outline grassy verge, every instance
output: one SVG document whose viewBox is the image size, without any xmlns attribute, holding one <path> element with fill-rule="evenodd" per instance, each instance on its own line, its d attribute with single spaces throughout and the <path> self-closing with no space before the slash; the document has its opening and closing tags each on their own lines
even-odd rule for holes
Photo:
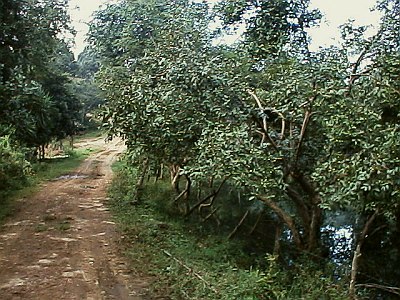
<svg viewBox="0 0 400 300">
<path fill-rule="evenodd" d="M 78 149 L 68 152 L 68 157 L 62 158 L 44 159 L 46 160 L 33 164 L 34 175 L 30 181 L 33 185 L 35 185 L 40 182 L 53 179 L 70 172 L 77 168 L 90 154 L 96 151 L 96 149 Z"/>
<path fill-rule="evenodd" d="M 7 217 L 12 215 L 16 208 L 16 199 L 26 197 L 37 191 L 40 187 L 39 184 L 44 181 L 53 179 L 70 172 L 77 168 L 95 149 L 77 149 L 79 150 L 70 151 L 68 157 L 63 158 L 47 159 L 32 165 L 32 174 L 28 179 L 23 182 L 18 183 L 17 187 L 10 191 L 3 192 L 1 196 L 0 207 L 0 225 Z"/>
<path fill-rule="evenodd" d="M 294 266 L 290 271 L 282 269 L 274 257 L 267 255 L 255 259 L 251 253 L 246 253 L 243 241 L 237 240 L 227 240 L 227 234 L 220 234 L 208 226 L 190 221 L 173 215 L 170 208 L 172 194 L 169 184 L 161 182 L 156 185 L 147 182 L 140 203 L 132 203 L 136 176 L 134 168 L 127 168 L 122 162 L 115 165 L 116 175 L 110 191 L 112 209 L 126 241 L 126 254 L 137 271 L 154 278 L 149 297 L 154 299 L 161 295 L 165 299 L 222 299 L 226 300 L 241 299 L 347 299 L 341 288 L 335 284 L 316 267 L 309 265 Z M 258 268 L 257 260 L 262 260 L 263 269 Z M 250 262 L 255 263 L 252 268 Z"/>
</svg>

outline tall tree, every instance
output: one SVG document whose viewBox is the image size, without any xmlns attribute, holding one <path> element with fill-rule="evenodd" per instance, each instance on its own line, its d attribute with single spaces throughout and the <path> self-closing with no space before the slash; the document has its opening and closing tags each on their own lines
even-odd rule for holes
<svg viewBox="0 0 400 300">
<path fill-rule="evenodd" d="M 28 146 L 39 146 L 48 142 L 53 138 L 60 138 L 73 132 L 76 105 L 76 101 L 67 88 L 68 78 L 65 67 L 57 61 L 57 57 L 68 52 L 65 42 L 60 39 L 60 35 L 69 31 L 69 18 L 66 11 L 67 1 L 61 0 L 45 1 L 21 1 L 5 0 L 0 2 L 1 8 L 1 43 L 0 47 L 1 57 L 0 65 L 1 95 L 0 126 L 6 131 L 11 132 L 14 139 Z M 56 128 L 63 124 L 64 128 Z"/>
</svg>

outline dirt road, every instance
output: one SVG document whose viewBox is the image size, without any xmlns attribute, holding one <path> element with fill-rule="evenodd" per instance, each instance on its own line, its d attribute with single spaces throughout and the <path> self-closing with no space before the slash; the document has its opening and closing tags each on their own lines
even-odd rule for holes
<svg viewBox="0 0 400 300">
<path fill-rule="evenodd" d="M 143 299 L 141 294 L 146 288 L 146 282 L 130 274 L 127 264 L 121 256 L 118 249 L 119 235 L 105 205 L 106 197 L 106 188 L 112 176 L 111 164 L 124 149 L 122 141 L 104 142 L 102 138 L 81 142 L 80 147 L 100 147 L 101 151 L 92 155 L 72 174 L 44 184 L 38 193 L 26 199 L 21 199 L 21 210 L 0 231 L 0 299 L 38 299 L 42 300 L 75 299 Z"/>
</svg>

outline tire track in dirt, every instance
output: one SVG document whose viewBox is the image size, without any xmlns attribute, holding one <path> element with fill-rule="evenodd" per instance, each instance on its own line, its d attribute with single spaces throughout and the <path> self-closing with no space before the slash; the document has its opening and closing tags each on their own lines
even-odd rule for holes
<svg viewBox="0 0 400 300">
<path fill-rule="evenodd" d="M 19 200 L 21 209 L 0 231 L 0 300 L 14 299 L 89 299 L 109 299 L 127 300 L 144 299 L 142 295 L 146 292 L 147 282 L 131 272 L 126 262 L 120 255 L 118 242 L 120 237 L 105 205 L 106 199 L 106 189 L 112 177 L 111 164 L 125 149 L 123 142 L 119 139 L 105 144 L 101 139 L 92 139 L 81 144 L 85 147 L 96 147 L 101 146 L 102 150 L 90 156 L 71 176 L 61 180 L 46 182 L 38 193 L 28 198 Z"/>
</svg>

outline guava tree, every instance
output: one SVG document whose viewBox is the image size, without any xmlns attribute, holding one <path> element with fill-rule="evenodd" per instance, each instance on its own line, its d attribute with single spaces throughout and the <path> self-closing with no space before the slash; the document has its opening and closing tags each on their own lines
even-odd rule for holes
<svg viewBox="0 0 400 300">
<path fill-rule="evenodd" d="M 131 150 L 137 149 L 152 162 L 169 166 L 175 188 L 181 192 L 177 184 L 181 175 L 187 179 L 183 195 L 188 196 L 192 182 L 226 182 L 258 204 L 268 207 L 286 227 L 297 250 L 317 256 L 321 254 L 321 229 L 326 210 L 347 210 L 366 217 L 366 225 L 370 224 L 378 213 L 394 219 L 398 208 L 398 75 L 398 35 L 392 33 L 398 32 L 398 1 L 384 1 L 379 4 L 384 14 L 379 32 L 371 38 L 363 38 L 363 29 L 348 24 L 343 27 L 343 44 L 313 53 L 308 48 L 307 28 L 317 23 L 320 16 L 318 11 L 309 9 L 309 1 L 238 1 L 222 1 L 217 11 L 227 26 L 245 21 L 246 31 L 242 41 L 231 47 L 213 46 L 213 36 L 209 30 L 210 15 L 207 6 L 186 1 L 151 2 L 123 1 L 99 12 L 91 29 L 91 46 L 101 56 L 103 66 L 99 74 L 99 81 L 107 97 L 104 119 L 112 134 L 122 134 Z M 367 225 L 360 235 L 366 237 Z"/>
<path fill-rule="evenodd" d="M 331 141 L 332 153 L 328 162 L 322 165 L 327 175 L 329 170 L 335 183 L 327 191 L 326 197 L 331 201 L 350 207 L 364 220 L 358 234 L 353 260 L 350 289 L 351 298 L 356 298 L 356 279 L 363 245 L 368 242 L 368 236 L 377 235 L 378 231 L 381 238 L 378 244 L 382 245 L 385 235 L 393 230 L 389 225 L 393 222 L 398 223 L 399 199 L 400 184 L 399 175 L 400 152 L 398 146 L 400 141 L 399 120 L 400 112 L 398 83 L 400 71 L 399 59 L 400 43 L 399 37 L 400 29 L 400 21 L 398 17 L 400 10 L 399 1 L 380 1 L 377 7 L 382 13 L 382 18 L 376 34 L 371 37 L 365 37 L 365 28 L 355 28 L 351 23 L 343 26 L 343 45 L 351 59 L 349 63 L 348 89 L 341 101 L 332 106 L 333 109 L 346 111 L 346 119 L 336 115 L 331 117 L 328 124 L 330 129 L 329 136 Z M 374 224 L 379 217 L 380 227 Z M 397 248 L 397 258 L 400 253 Z"/>
<path fill-rule="evenodd" d="M 319 115 L 324 106 L 324 95 L 338 85 L 337 79 L 346 75 L 329 72 L 336 67 L 333 60 L 325 60 L 327 54 L 314 55 L 308 49 L 308 39 L 305 29 L 318 22 L 319 12 L 309 10 L 307 1 L 228 1 L 222 3 L 218 9 L 227 26 L 241 20 L 247 10 L 252 17 L 243 19 L 246 24 L 243 47 L 252 60 L 244 108 L 236 114 L 242 117 L 232 122 L 212 124 L 204 133 L 198 144 L 199 149 L 198 165 L 190 170 L 195 176 L 199 176 L 208 170 L 212 170 L 222 178 L 228 177 L 239 187 L 244 188 L 249 195 L 267 205 L 289 229 L 294 242 L 298 249 L 317 253 L 320 245 L 320 229 L 322 222 L 322 201 L 319 191 L 319 184 L 311 179 L 314 168 L 326 154 L 324 132 Z"/>
<path fill-rule="evenodd" d="M 194 155 L 193 148 L 206 124 L 214 121 L 222 116 L 217 111 L 222 112 L 226 120 L 235 108 L 240 105 L 240 97 L 245 91 L 239 87 L 241 73 L 233 71 L 238 68 L 236 61 L 222 50 L 211 45 L 212 34 L 208 28 L 210 19 L 207 5 L 195 4 L 188 1 L 171 1 L 146 4 L 139 2 L 123 2 L 109 7 L 98 14 L 91 32 L 91 39 L 93 46 L 103 58 L 104 65 L 99 75 L 101 85 L 107 96 L 105 119 L 113 135 L 119 133 L 124 136 L 130 148 L 135 149 L 140 148 L 142 153 L 156 163 L 163 163 L 171 169 L 172 181 L 177 190 L 180 169 L 189 162 Z M 187 176 L 187 185 L 191 181 Z"/>
<path fill-rule="evenodd" d="M 355 28 L 349 24 L 343 27 L 344 37 L 343 47 L 325 49 L 315 53 L 308 52 L 308 41 L 305 29 L 317 20 L 318 12 L 307 12 L 307 1 L 271 1 L 265 2 L 239 1 L 224 3 L 220 9 L 228 25 L 239 20 L 246 10 L 252 11 L 253 17 L 246 20 L 247 28 L 243 42 L 256 62 L 254 68 L 255 88 L 249 91 L 247 103 L 254 102 L 252 124 L 246 123 L 213 124 L 203 134 L 198 143 L 199 167 L 190 170 L 195 177 L 208 172 L 216 172 L 221 177 L 230 177 L 239 186 L 246 186 L 250 194 L 262 201 L 273 211 L 289 229 L 294 242 L 299 250 L 317 251 L 320 244 L 320 233 L 324 209 L 348 208 L 361 214 L 378 208 L 383 213 L 396 212 L 398 183 L 397 178 L 398 153 L 395 149 L 398 141 L 398 104 L 396 98 L 396 83 L 398 48 L 398 21 L 395 1 L 382 2 L 380 8 L 385 10 L 380 29 L 376 35 L 368 39 L 362 39 L 363 28 Z M 275 30 L 260 24 L 276 18 L 282 21 Z M 384 163 L 389 173 L 379 171 L 380 176 L 372 177 L 368 175 L 375 169 Z M 373 189 L 385 196 L 385 200 L 379 201 Z M 373 153 L 372 149 L 386 154 L 385 163 L 382 154 Z M 270 44 L 274 45 L 273 51 L 268 52 Z M 276 37 L 281 43 L 272 43 Z M 254 38 L 255 33 L 263 37 Z M 281 45 L 278 52 L 275 45 Z M 359 54 L 354 61 L 354 53 Z"/>
</svg>

